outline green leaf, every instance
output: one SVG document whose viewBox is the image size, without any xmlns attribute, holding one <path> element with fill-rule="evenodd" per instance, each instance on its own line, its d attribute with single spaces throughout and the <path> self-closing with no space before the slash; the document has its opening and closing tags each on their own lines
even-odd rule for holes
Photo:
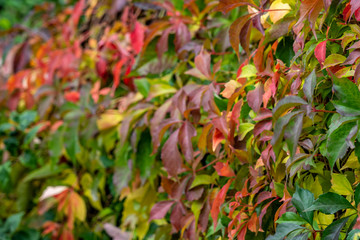
<svg viewBox="0 0 360 240">
<path fill-rule="evenodd" d="M 324 230 L 321 240 L 332 240 L 339 239 L 341 229 L 344 227 L 349 218 L 350 217 L 346 217 L 341 219 L 340 219 L 332 223 Z"/>
<path fill-rule="evenodd" d="M 227 109 L 228 99 L 222 98 L 218 95 L 216 94 L 214 94 L 214 100 L 217 107 L 219 108 L 220 112 L 226 111 Z"/>
<path fill-rule="evenodd" d="M 292 197 L 291 203 L 294 205 L 301 217 L 305 219 L 308 223 L 313 224 L 313 215 L 314 215 L 313 211 L 304 212 L 304 210 L 308 208 L 313 205 L 314 201 L 314 194 L 309 191 L 298 186 L 296 186 L 296 190 Z"/>
<path fill-rule="evenodd" d="M 357 207 L 360 202 L 360 184 L 358 184 L 355 190 L 354 197 L 355 203 L 355 207 Z"/>
<path fill-rule="evenodd" d="M 330 129 L 327 139 L 326 146 L 327 149 L 326 156 L 328 159 L 331 169 L 332 169 L 335 163 L 338 159 L 343 157 L 346 153 L 349 146 L 347 142 L 348 137 L 352 129 L 356 124 L 356 122 L 349 122 L 342 125 L 341 124 L 337 124 L 337 128 L 334 130 Z"/>
<path fill-rule="evenodd" d="M 279 43 L 276 49 L 276 53 L 275 54 L 276 58 L 280 59 L 281 60 L 289 67 L 291 61 L 295 55 L 293 48 L 293 38 L 291 37 L 284 37 Z"/>
<path fill-rule="evenodd" d="M 297 96 L 286 96 L 278 102 L 276 106 L 273 110 L 273 122 L 276 122 L 279 117 L 287 110 L 290 108 L 298 106 L 307 104 L 307 102 L 301 98 Z"/>
<path fill-rule="evenodd" d="M 277 157 L 282 145 L 282 142 L 286 127 L 290 122 L 290 121 L 298 115 L 300 114 L 302 118 L 302 116 L 303 116 L 301 111 L 295 111 L 297 112 L 293 112 L 286 114 L 287 115 L 281 117 L 275 122 L 274 131 L 274 135 L 271 141 L 274 151 Z M 299 135 L 299 132 L 297 131 L 292 139 L 296 139 L 294 138 Z M 291 136 L 287 136 L 290 138 L 291 138 Z M 301 132 L 301 128 L 299 131 Z"/>
<path fill-rule="evenodd" d="M 150 88 L 150 84 L 148 80 L 146 78 L 142 78 L 140 79 L 136 79 L 135 78 L 134 83 L 138 91 L 146 98 L 148 96 Z"/>
<path fill-rule="evenodd" d="M 285 129 L 284 133 L 284 137 L 287 144 L 288 148 L 290 152 L 290 156 L 293 158 L 296 152 L 296 149 L 298 145 L 298 141 L 302 131 L 303 123 L 304 113 L 300 113 L 300 114 L 295 115 L 293 119 L 291 119 L 291 120 Z"/>
<path fill-rule="evenodd" d="M 267 237 L 266 240 L 281 240 L 285 238 L 288 234 L 295 230 L 299 229 L 303 229 L 305 228 L 298 225 L 289 223 L 282 223 L 284 224 L 279 224 L 276 229 L 276 233 L 273 235 Z"/>
<path fill-rule="evenodd" d="M 36 135 L 39 130 L 42 126 L 42 124 L 38 124 L 40 125 L 37 125 L 30 129 L 30 130 L 25 136 L 24 143 L 23 143 L 25 146 L 29 144 L 33 139 Z"/>
<path fill-rule="evenodd" d="M 0 166 L 0 191 L 5 192 L 9 192 L 11 189 L 11 184 L 12 186 L 11 179 L 11 162 L 9 161 L 1 165 Z"/>
<path fill-rule="evenodd" d="M 347 240 L 359 240 L 360 238 L 360 229 L 354 229 L 350 231 L 346 239 Z"/>
<path fill-rule="evenodd" d="M 25 182 L 40 179 L 46 178 L 51 176 L 56 175 L 63 171 L 66 167 L 66 165 L 59 165 L 51 166 L 50 162 L 49 164 L 47 164 L 42 167 L 31 172 L 22 180 Z"/>
<path fill-rule="evenodd" d="M 136 167 L 140 170 L 140 174 L 142 177 L 147 176 L 149 176 L 150 173 L 155 159 L 155 155 L 152 154 L 152 145 L 151 136 L 149 130 L 144 130 L 141 134 L 139 142 L 137 146 L 136 159 Z"/>
<path fill-rule="evenodd" d="M 22 218 L 24 214 L 24 212 L 22 212 L 14 214 L 7 218 L 6 223 L 5 221 L 4 228 L 10 233 L 14 233 L 16 230 L 20 225 Z"/>
<path fill-rule="evenodd" d="M 313 96 L 314 90 L 316 86 L 316 77 L 315 68 L 310 74 L 310 75 L 306 77 L 303 87 L 303 91 L 308 101 L 311 102 L 313 101 Z"/>
<path fill-rule="evenodd" d="M 211 176 L 203 174 L 199 175 L 196 175 L 196 176 L 191 185 L 190 189 L 200 185 L 206 185 L 210 184 L 214 182 L 214 180 Z"/>
<path fill-rule="evenodd" d="M 346 57 L 342 55 L 338 54 L 332 54 L 330 55 L 325 59 L 323 68 L 327 68 L 333 66 L 338 65 L 342 63 L 346 60 Z"/>
<path fill-rule="evenodd" d="M 340 195 L 335 193 L 330 192 L 320 195 L 319 197 L 314 203 L 313 205 L 303 211 L 307 212 L 315 210 L 318 210 L 323 213 L 328 214 L 333 214 L 338 211 L 341 210 L 354 208 L 350 203 L 350 202 Z"/>
<path fill-rule="evenodd" d="M 293 212 L 287 212 L 283 214 L 276 222 L 280 224 L 283 223 L 290 223 L 298 225 L 302 225 L 307 224 L 307 221 L 295 213 Z"/>
<path fill-rule="evenodd" d="M 342 79 L 336 78 L 334 75 L 333 88 L 334 92 L 335 90 L 335 95 L 337 96 L 338 100 L 333 101 L 333 103 L 335 107 L 340 114 L 344 116 L 359 116 L 360 114 L 360 92 L 358 89 L 357 85 L 355 84 L 351 81 L 345 78 L 340 78 Z"/>
</svg>

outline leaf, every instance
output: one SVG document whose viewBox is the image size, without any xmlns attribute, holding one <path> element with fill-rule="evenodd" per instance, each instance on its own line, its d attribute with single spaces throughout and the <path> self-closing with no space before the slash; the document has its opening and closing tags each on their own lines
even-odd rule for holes
<svg viewBox="0 0 360 240">
<path fill-rule="evenodd" d="M 208 52 L 203 49 L 202 49 L 200 53 L 195 57 L 195 65 L 198 70 L 208 79 L 212 79 L 210 65 L 211 60 L 211 56 Z"/>
<path fill-rule="evenodd" d="M 193 160 L 194 156 L 192 142 L 192 138 L 196 136 L 196 130 L 192 124 L 188 121 L 185 121 L 179 130 L 179 139 L 178 139 L 181 150 L 184 155 L 186 161 L 190 162 Z"/>
<path fill-rule="evenodd" d="M 295 230 L 300 229 L 304 229 L 304 228 L 298 225 L 289 223 L 281 223 L 283 224 L 279 224 L 276 229 L 276 233 L 267 237 L 266 240 L 282 240 L 290 233 Z"/>
<path fill-rule="evenodd" d="M 10 233 L 14 233 L 20 225 L 22 219 L 24 215 L 24 212 L 20 212 L 15 214 L 14 214 L 10 216 L 6 219 L 6 221 L 3 226 L 1 226 L 0 230 L 5 229 Z"/>
<path fill-rule="evenodd" d="M 234 80 L 230 80 L 229 82 L 225 83 L 225 88 L 221 93 L 221 95 L 225 98 L 230 98 L 237 88 L 238 88 L 242 85 L 240 83 Z"/>
<path fill-rule="evenodd" d="M 316 82 L 316 77 L 315 68 L 306 78 L 303 87 L 303 91 L 308 101 L 311 102 L 313 101 L 313 96 L 314 90 L 316 86 L 317 80 Z"/>
<path fill-rule="evenodd" d="M 291 61 L 294 58 L 295 54 L 293 48 L 294 40 L 290 37 L 287 36 L 282 38 L 277 46 L 275 54 L 276 58 L 280 59 L 282 61 L 286 64 L 286 66 L 290 67 Z"/>
<path fill-rule="evenodd" d="M 307 212 L 315 210 L 318 210 L 323 213 L 328 214 L 333 214 L 338 211 L 341 210 L 349 209 L 353 209 L 353 207 L 350 203 L 350 202 L 340 195 L 339 195 L 335 193 L 330 192 L 320 195 L 319 198 L 313 203 L 314 204 L 303 211 Z"/>
<path fill-rule="evenodd" d="M 356 0 L 350 0 L 351 11 L 351 15 L 353 15 L 355 11 L 359 9 L 360 7 L 360 2 Z"/>
<path fill-rule="evenodd" d="M 109 223 L 105 223 L 104 225 L 104 229 L 107 234 L 114 240 L 129 240 L 131 239 L 131 235 L 128 233 L 120 229 Z"/>
<path fill-rule="evenodd" d="M 286 128 L 292 119 L 296 117 L 298 114 L 302 115 L 300 110 L 295 112 L 292 112 L 287 114 L 284 116 L 279 118 L 275 123 L 274 130 L 274 134 L 271 141 L 271 145 L 272 145 L 276 156 L 279 152 L 282 144 L 283 137 L 285 133 Z M 294 139 L 300 134 L 302 129 L 297 129 L 297 132 L 292 136 L 293 141 L 295 141 Z M 288 138 L 291 138 L 291 135 L 288 134 Z M 286 131 L 289 132 L 289 131 L 290 130 Z M 301 119 L 300 117 L 299 120 Z"/>
<path fill-rule="evenodd" d="M 152 147 L 151 136 L 148 130 L 144 130 L 141 134 L 140 139 L 137 146 L 136 159 L 136 166 L 140 171 L 140 175 L 143 176 L 149 176 L 154 163 L 155 157 L 152 153 Z"/>
<path fill-rule="evenodd" d="M 303 129 L 303 123 L 304 113 L 301 113 L 296 115 L 293 119 L 292 118 L 284 131 L 284 137 L 291 155 L 289 156 L 294 157 L 300 136 Z"/>
<path fill-rule="evenodd" d="M 360 204 L 360 185 L 359 183 L 355 189 L 354 196 L 355 206 L 357 209 L 359 202 Z"/>
<path fill-rule="evenodd" d="M 297 23 L 293 27 L 296 34 L 298 34 L 301 30 L 303 25 L 303 21 L 307 18 L 310 24 L 311 29 L 313 30 L 315 36 L 314 27 L 315 29 L 315 23 L 318 16 L 323 7 L 324 7 L 323 0 L 305 0 L 301 2 L 300 9 L 300 16 Z"/>
<path fill-rule="evenodd" d="M 264 88 L 262 84 L 258 84 L 255 89 L 248 92 L 247 96 L 247 100 L 248 104 L 252 109 L 255 113 L 258 113 L 262 104 L 263 100 Z"/>
<path fill-rule="evenodd" d="M 242 16 L 236 20 L 232 23 L 229 29 L 229 37 L 230 43 L 238 57 L 239 59 L 239 53 L 240 35 L 241 31 L 245 25 L 246 25 L 249 20 L 251 15 L 249 14 Z M 245 47 L 243 46 L 244 50 L 246 46 Z"/>
<path fill-rule="evenodd" d="M 171 134 L 169 138 L 165 143 L 161 151 L 161 158 L 164 166 L 170 176 L 175 176 L 179 173 L 182 172 L 182 159 L 177 145 L 178 141 L 179 130 L 177 130 Z"/>
<path fill-rule="evenodd" d="M 167 200 L 169 201 L 162 201 L 157 203 L 153 206 L 151 210 L 150 215 L 149 221 L 151 221 L 155 219 L 160 219 L 164 218 L 166 214 L 174 203 L 174 201 Z"/>
<path fill-rule="evenodd" d="M 327 151 L 326 156 L 328 159 L 331 169 L 332 169 L 338 159 L 344 157 L 348 148 L 349 148 L 347 141 L 346 141 L 352 129 L 356 124 L 355 122 L 350 122 L 339 126 L 334 130 L 328 133 L 327 141 L 326 143 Z"/>
<path fill-rule="evenodd" d="M 316 57 L 320 64 L 323 64 L 325 60 L 326 56 L 326 46 L 327 40 L 320 42 L 315 48 L 314 53 L 315 57 Z"/>
<path fill-rule="evenodd" d="M 332 182 L 332 187 L 331 187 L 334 192 L 340 195 L 351 195 L 353 194 L 353 190 L 351 185 L 346 176 L 342 174 L 337 174 L 333 173 L 332 175 L 331 184 Z"/>
<path fill-rule="evenodd" d="M 335 107 L 340 114 L 346 116 L 356 116 L 360 115 L 360 93 L 356 85 L 352 82 L 347 79 L 341 78 L 341 79 L 334 77 L 333 84 L 333 88 L 338 99 L 339 100 L 333 101 Z"/>
<path fill-rule="evenodd" d="M 83 222 L 86 220 L 86 215 L 87 211 L 86 210 L 86 205 L 82 197 L 74 191 L 72 191 L 69 198 L 69 204 L 71 205 L 74 216 L 79 220 Z"/>
<path fill-rule="evenodd" d="M 306 212 L 303 210 L 307 209 L 313 205 L 314 201 L 314 194 L 309 191 L 298 186 L 296 186 L 296 190 L 292 197 L 291 201 L 302 218 L 304 218 L 308 223 L 313 224 L 313 218 L 314 214 L 313 211 L 310 211 Z"/>
<path fill-rule="evenodd" d="M 343 63 L 346 59 L 346 57 L 342 55 L 338 54 L 332 54 L 330 55 L 325 59 L 324 63 L 323 68 L 326 68 L 338 65 Z"/>
<path fill-rule="evenodd" d="M 360 59 L 360 51 L 359 49 L 355 49 L 357 50 L 352 51 L 346 59 L 342 64 L 343 65 L 352 65 L 356 63 L 354 62 L 356 62 L 359 57 Z"/>
<path fill-rule="evenodd" d="M 226 196 L 226 194 L 232 182 L 232 179 L 229 179 L 227 183 L 223 186 L 216 196 L 213 202 L 211 209 L 211 216 L 213 220 L 214 227 L 215 229 L 217 224 L 218 214 L 219 214 L 221 205 L 223 204 Z"/>
<path fill-rule="evenodd" d="M 291 8 L 289 4 L 281 2 L 283 1 L 281 0 L 275 0 L 270 6 L 269 10 L 271 10 L 269 13 L 270 20 L 274 23 L 274 24 L 282 19 L 290 12 Z"/>
<path fill-rule="evenodd" d="M 69 101 L 70 102 L 77 103 L 79 101 L 80 97 L 80 93 L 76 91 L 69 91 L 65 93 L 64 96 L 65 100 Z"/>
<path fill-rule="evenodd" d="M 214 182 L 214 180 L 211 176 L 203 174 L 199 174 L 201 175 L 196 175 L 195 178 L 192 183 L 190 187 L 190 189 L 194 188 L 201 185 L 208 185 Z"/>
<path fill-rule="evenodd" d="M 321 240 L 330 240 L 339 239 L 340 234 L 341 230 L 345 225 L 350 217 L 346 217 L 341 219 L 340 219 L 332 223 L 324 230 Z"/>
<path fill-rule="evenodd" d="M 360 229 L 354 229 L 349 232 L 347 237 L 346 240 L 359 240 L 360 238 Z"/>
<path fill-rule="evenodd" d="M 255 66 L 251 64 L 248 64 L 244 66 L 243 65 L 241 73 L 239 77 L 240 78 L 247 78 L 256 77 L 257 70 Z"/>
<path fill-rule="evenodd" d="M 305 220 L 301 217 L 295 213 L 293 212 L 286 212 L 275 222 L 279 224 L 286 223 L 284 224 L 289 223 L 298 225 L 302 225 L 307 224 L 307 221 Z"/>
<path fill-rule="evenodd" d="M 243 6 L 246 5 L 250 5 L 254 6 L 255 5 L 253 1 L 251 0 L 220 0 L 218 6 L 213 10 L 217 11 L 221 11 L 224 15 L 225 14 L 237 7 Z"/>
<path fill-rule="evenodd" d="M 141 51 L 144 45 L 145 28 L 142 24 L 137 21 L 136 21 L 134 29 L 130 34 L 130 38 L 132 46 L 136 54 L 139 54 Z"/>
<path fill-rule="evenodd" d="M 48 186 L 43 192 L 39 199 L 39 201 L 42 201 L 48 198 L 53 197 L 69 189 L 65 186 L 54 186 L 56 187 Z"/>
<path fill-rule="evenodd" d="M 219 176 L 230 177 L 234 177 L 235 175 L 233 171 L 229 165 L 227 161 L 226 163 L 219 162 L 218 161 L 214 167 L 216 170 Z"/>
</svg>

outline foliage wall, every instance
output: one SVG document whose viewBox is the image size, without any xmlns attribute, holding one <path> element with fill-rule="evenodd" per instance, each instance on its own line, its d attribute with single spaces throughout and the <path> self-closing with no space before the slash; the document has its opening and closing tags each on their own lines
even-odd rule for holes
<svg viewBox="0 0 360 240">
<path fill-rule="evenodd" d="M 34 8 L 34 18 L 42 24 L 14 28 L 1 33 L 0 102 L 0 239 L 270 239 L 360 239 L 359 201 L 360 113 L 359 68 L 360 46 L 360 0 L 334 0 L 177 0 L 160 2 L 81 0 L 74 5 L 65 5 L 59 13 L 50 3 Z"/>
</svg>

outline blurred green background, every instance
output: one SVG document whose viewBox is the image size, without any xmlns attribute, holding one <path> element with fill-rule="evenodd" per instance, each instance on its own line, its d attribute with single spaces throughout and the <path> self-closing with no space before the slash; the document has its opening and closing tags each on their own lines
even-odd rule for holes
<svg viewBox="0 0 360 240">
<path fill-rule="evenodd" d="M 7 30 L 11 28 L 16 24 L 20 24 L 24 26 L 33 26 L 41 23 L 39 18 L 34 23 L 34 18 L 29 18 L 33 11 L 34 6 L 42 4 L 47 2 L 54 3 L 56 8 L 60 8 L 69 3 L 74 1 L 70 0 L 0 0 L 0 31 Z"/>
</svg>

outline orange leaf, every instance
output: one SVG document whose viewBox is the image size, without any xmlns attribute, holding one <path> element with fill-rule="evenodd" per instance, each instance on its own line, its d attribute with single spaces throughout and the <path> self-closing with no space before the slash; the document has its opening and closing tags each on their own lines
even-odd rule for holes
<svg viewBox="0 0 360 240">
<path fill-rule="evenodd" d="M 229 29 L 229 38 L 231 45 L 235 51 L 239 59 L 239 50 L 240 38 L 240 34 L 243 28 L 248 22 L 250 18 L 250 13 L 239 18 L 231 24 L 230 28 Z M 245 49 L 244 45 L 243 48 Z"/>
<path fill-rule="evenodd" d="M 80 96 L 79 92 L 75 91 L 68 91 L 70 92 L 66 92 L 64 95 L 64 98 L 68 101 L 75 103 L 79 101 L 80 97 Z"/>
<path fill-rule="evenodd" d="M 232 177 L 236 176 L 235 175 L 233 171 L 230 167 L 227 161 L 226 163 L 219 162 L 218 161 L 214 167 L 216 170 L 219 176 Z"/>
<path fill-rule="evenodd" d="M 230 179 L 222 188 L 218 193 L 216 196 L 212 205 L 211 212 L 211 216 L 213 220 L 215 230 L 217 223 L 218 215 L 220 211 L 220 208 L 224 201 L 226 196 L 226 194 L 232 182 L 232 179 Z"/>
</svg>

